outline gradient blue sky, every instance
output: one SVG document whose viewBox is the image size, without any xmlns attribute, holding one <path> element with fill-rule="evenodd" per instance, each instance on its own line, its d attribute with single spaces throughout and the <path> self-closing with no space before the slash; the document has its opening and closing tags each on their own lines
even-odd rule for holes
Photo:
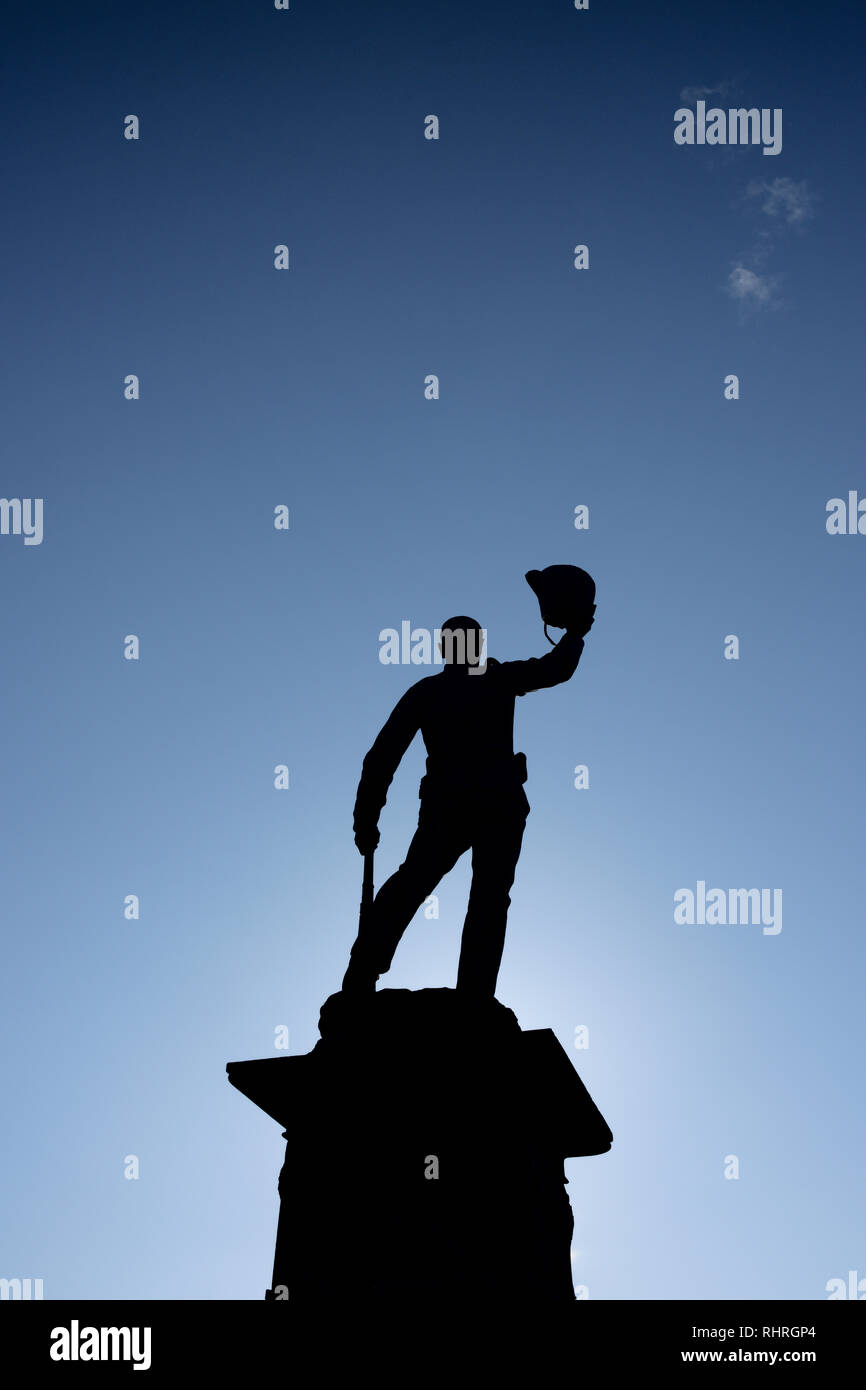
<svg viewBox="0 0 866 1390">
<path fill-rule="evenodd" d="M 524 1026 L 555 1029 L 616 1135 L 610 1155 L 568 1162 L 576 1281 L 593 1299 L 824 1298 L 827 1280 L 866 1270 L 863 1182 L 863 597 L 866 536 L 829 537 L 825 502 L 866 484 L 862 450 L 863 9 L 854 3 L 613 4 L 375 3 L 294 1 L 288 13 L 260 3 L 14 6 L 5 37 L 4 497 L 44 497 L 44 543 L 0 536 L 5 818 L 0 1276 L 43 1278 L 46 1298 L 261 1298 L 270 1280 L 282 1146 L 279 1129 L 226 1083 L 226 1061 L 274 1054 L 274 1028 L 286 1024 L 295 1054 L 314 1045 L 319 1005 L 339 984 L 355 930 L 361 868 L 350 823 L 362 755 L 417 670 L 378 662 L 379 629 L 471 612 L 488 628 L 491 653 L 507 660 L 548 650 L 524 570 L 574 561 L 596 576 L 599 612 L 574 681 L 518 702 L 517 746 L 527 752 L 531 808 L 498 993 Z M 676 147 L 672 121 L 684 88 L 722 87 L 721 105 L 783 108 L 783 152 Z M 469 871 L 463 862 L 441 886 L 441 918 L 411 925 L 384 985 L 453 985 Z M 784 927 L 675 925 L 672 895 L 701 878 L 711 886 L 782 888 Z M 423 750 L 411 748 L 383 817 L 377 881 L 398 864 L 413 830 Z M 763 300 L 731 296 L 736 267 L 753 270 Z M 364 1277 L 364 1250 L 342 1249 L 347 1291 Z M 141 637 L 141 661 L 122 660 L 125 634 Z M 575 243 L 590 245 L 590 271 L 572 269 Z M 740 661 L 722 659 L 725 634 L 740 636 Z M 276 243 L 291 247 L 291 270 L 272 268 Z M 590 790 L 572 788 L 574 764 L 590 766 Z M 140 375 L 141 400 L 122 399 L 128 372 Z M 272 530 L 277 504 L 291 507 L 291 530 Z M 738 373 L 742 398 L 723 400 L 723 378 Z M 140 894 L 141 920 L 124 920 L 126 894 Z M 426 374 L 440 375 L 441 400 L 423 399 Z M 122 138 L 127 113 L 141 118 L 140 141 Z M 440 116 L 439 142 L 422 138 L 427 113 Z M 124 1180 L 124 1155 L 139 1155 L 141 1179 Z M 590 530 L 573 529 L 576 504 L 590 505 Z M 740 1157 L 740 1180 L 722 1177 L 727 1154 Z M 290 766 L 290 790 L 272 787 L 279 763 Z M 589 1050 L 571 1047 L 577 1025 L 590 1027 Z M 344 1202 L 358 1201 L 348 1153 Z"/>
</svg>

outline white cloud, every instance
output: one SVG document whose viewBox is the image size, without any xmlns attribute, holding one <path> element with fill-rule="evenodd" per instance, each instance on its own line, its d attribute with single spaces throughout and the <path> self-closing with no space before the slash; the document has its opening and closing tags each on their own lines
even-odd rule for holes
<svg viewBox="0 0 866 1390">
<path fill-rule="evenodd" d="M 773 179 L 754 179 L 745 188 L 745 199 L 756 203 L 762 218 L 756 227 L 752 247 L 742 252 L 728 275 L 726 290 L 729 296 L 738 302 L 743 312 L 780 308 L 781 300 L 777 292 L 782 277 L 765 273 L 786 225 L 799 226 L 813 216 L 813 206 L 817 198 L 808 188 L 806 180 L 798 182 L 784 176 Z"/>
<path fill-rule="evenodd" d="M 713 86 L 685 86 L 680 93 L 680 100 L 690 104 L 699 99 L 705 99 L 717 95 L 724 97 L 734 84 L 726 81 Z"/>
<path fill-rule="evenodd" d="M 813 204 L 813 195 L 808 191 L 805 179 L 798 183 L 786 177 L 779 177 L 773 180 L 753 180 L 746 189 L 747 197 L 764 197 L 761 206 L 762 211 L 772 217 L 782 215 L 789 224 L 799 223 L 812 216 Z"/>
<path fill-rule="evenodd" d="M 767 306 L 773 298 L 774 282 L 770 277 L 762 276 L 741 265 L 736 265 L 728 275 L 727 290 L 732 298 L 757 306 Z"/>
</svg>

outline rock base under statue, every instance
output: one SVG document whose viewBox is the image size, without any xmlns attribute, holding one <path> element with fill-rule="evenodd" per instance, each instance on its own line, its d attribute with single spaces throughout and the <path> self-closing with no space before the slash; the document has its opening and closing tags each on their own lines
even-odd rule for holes
<svg viewBox="0 0 866 1390">
<path fill-rule="evenodd" d="M 279 1182 L 281 1203 L 272 1286 L 266 1297 L 311 1305 L 337 1301 L 387 1306 L 439 1302 L 465 1306 L 495 1300 L 574 1302 L 570 1257 L 573 1218 L 565 1187 L 564 1158 L 606 1152 L 612 1136 L 552 1030 L 521 1030 L 513 1013 L 494 999 L 470 1001 L 451 989 L 385 990 L 359 1002 L 338 993 L 321 1008 L 320 1040 L 308 1055 L 228 1064 L 230 1082 L 285 1127 L 286 1156 Z"/>
</svg>

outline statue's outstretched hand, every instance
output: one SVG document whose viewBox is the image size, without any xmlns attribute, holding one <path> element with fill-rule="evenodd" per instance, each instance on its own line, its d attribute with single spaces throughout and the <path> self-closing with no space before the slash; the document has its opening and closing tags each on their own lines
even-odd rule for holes
<svg viewBox="0 0 866 1390">
<path fill-rule="evenodd" d="M 594 604 L 589 608 L 582 609 L 575 614 L 573 618 L 567 625 L 567 630 L 580 636 L 584 637 L 592 627 L 596 610 L 596 605 Z"/>
</svg>

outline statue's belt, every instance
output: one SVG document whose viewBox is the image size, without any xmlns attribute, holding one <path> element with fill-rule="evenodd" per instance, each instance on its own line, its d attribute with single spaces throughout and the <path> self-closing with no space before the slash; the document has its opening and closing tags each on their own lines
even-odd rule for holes
<svg viewBox="0 0 866 1390">
<path fill-rule="evenodd" d="M 521 786 L 527 781 L 527 766 L 525 754 L 520 752 L 512 755 L 504 762 L 486 765 L 473 765 L 470 770 L 457 770 L 434 768 L 428 771 L 422 779 L 419 788 L 419 797 L 462 794 L 471 795 L 474 791 L 482 792 L 499 787 L 504 790 Z"/>
</svg>

